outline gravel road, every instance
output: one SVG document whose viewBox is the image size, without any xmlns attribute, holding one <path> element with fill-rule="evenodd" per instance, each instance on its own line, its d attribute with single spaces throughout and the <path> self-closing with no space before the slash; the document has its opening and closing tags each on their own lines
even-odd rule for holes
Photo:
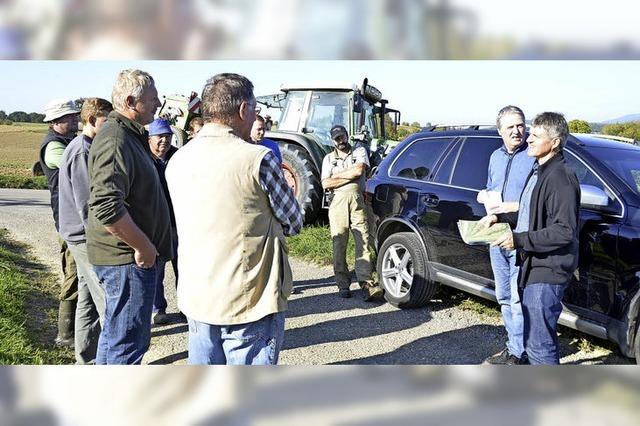
<svg viewBox="0 0 640 426">
<path fill-rule="evenodd" d="M 484 358 L 500 350 L 505 339 L 505 333 L 499 320 L 465 310 L 449 301 L 435 299 L 428 308 L 401 311 L 385 303 L 363 303 L 359 290 L 351 300 L 337 297 L 331 268 L 314 266 L 293 258 L 294 293 L 291 297 L 287 316 L 284 348 L 280 357 L 280 364 L 299 365 L 332 364 L 480 364 Z M 49 191 L 31 190 L 0 189 L 0 227 L 8 229 L 11 237 L 32 246 L 32 253 L 55 273 L 59 273 L 57 252 L 58 245 L 49 203 Z M 153 327 L 151 347 L 143 361 L 148 364 L 184 364 L 187 356 L 187 324 L 177 322 L 177 315 L 171 315 L 171 324 Z M 585 345 L 580 345 L 568 337 L 561 337 L 561 362 L 576 364 L 629 364 L 633 361 L 598 346 L 599 340 L 590 338 L 595 347 L 582 349 Z M 175 290 L 173 286 L 173 273 L 168 265 L 165 286 L 170 313 L 176 313 Z"/>
</svg>

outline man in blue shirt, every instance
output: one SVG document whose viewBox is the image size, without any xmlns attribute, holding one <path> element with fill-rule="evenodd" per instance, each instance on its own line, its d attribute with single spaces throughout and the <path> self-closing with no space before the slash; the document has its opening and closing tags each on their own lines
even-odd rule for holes
<svg viewBox="0 0 640 426">
<path fill-rule="evenodd" d="M 269 139 L 263 138 L 266 130 L 265 125 L 265 120 L 261 115 L 256 115 L 256 118 L 253 124 L 251 132 L 251 136 L 252 142 L 256 144 L 260 144 L 270 149 L 275 155 L 280 165 L 282 164 L 282 156 L 278 144 L 274 141 Z"/>
<path fill-rule="evenodd" d="M 520 196 L 535 159 L 527 155 L 527 147 L 525 135 L 526 126 L 524 113 L 519 107 L 509 105 L 501 109 L 497 117 L 497 129 L 503 140 L 503 146 L 494 151 L 490 159 L 486 189 L 479 194 L 478 200 L 485 203 L 489 213 L 504 213 L 518 211 Z M 524 350 L 523 337 L 523 314 L 517 284 L 519 269 L 516 265 L 516 250 L 506 250 L 499 247 L 490 247 L 490 255 L 495 284 L 496 297 L 499 302 L 508 339 L 505 348 L 501 352 L 486 359 L 487 364 L 518 364 L 525 361 L 523 357 Z M 490 191 L 498 192 L 502 201 L 498 204 L 490 205 L 489 198 L 486 194 Z"/>
</svg>

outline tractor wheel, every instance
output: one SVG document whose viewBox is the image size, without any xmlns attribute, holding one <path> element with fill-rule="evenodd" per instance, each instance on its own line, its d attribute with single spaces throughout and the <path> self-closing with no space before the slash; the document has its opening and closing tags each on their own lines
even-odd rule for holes
<svg viewBox="0 0 640 426">
<path fill-rule="evenodd" d="M 321 209 L 322 189 L 318 172 L 309 155 L 304 149 L 296 145 L 288 143 L 279 143 L 280 148 L 283 160 L 282 166 L 285 179 L 293 191 L 303 211 L 305 224 L 309 224 L 314 223 Z"/>
<path fill-rule="evenodd" d="M 171 125 L 171 129 L 173 133 L 172 144 L 178 148 L 180 148 L 186 144 L 187 142 L 187 133 L 183 130 L 178 127 Z"/>
</svg>

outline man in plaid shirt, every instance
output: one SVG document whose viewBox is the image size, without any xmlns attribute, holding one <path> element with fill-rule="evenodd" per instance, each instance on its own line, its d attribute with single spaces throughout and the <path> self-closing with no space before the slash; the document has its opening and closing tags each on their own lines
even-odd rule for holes
<svg viewBox="0 0 640 426">
<path fill-rule="evenodd" d="M 179 242 L 178 249 L 179 268 L 178 307 L 189 319 L 189 364 L 276 364 L 284 335 L 284 314 L 292 287 L 292 276 L 287 254 L 285 235 L 294 235 L 301 231 L 303 221 L 301 209 L 287 184 L 274 154 L 267 148 L 249 142 L 256 105 L 252 82 L 238 74 L 219 74 L 210 79 L 203 90 L 202 109 L 205 124 L 196 137 L 174 155 L 166 170 L 166 177 L 174 209 Z"/>
</svg>

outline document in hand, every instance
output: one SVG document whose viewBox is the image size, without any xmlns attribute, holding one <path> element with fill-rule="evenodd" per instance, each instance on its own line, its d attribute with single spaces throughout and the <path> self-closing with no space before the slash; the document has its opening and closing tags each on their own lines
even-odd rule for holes
<svg viewBox="0 0 640 426">
<path fill-rule="evenodd" d="M 469 221 L 461 220 L 457 222 L 461 237 L 466 244 L 475 245 L 489 244 L 496 240 L 500 237 L 511 233 L 511 229 L 507 223 L 498 223 L 493 225 L 488 228 L 479 221 Z"/>
</svg>

